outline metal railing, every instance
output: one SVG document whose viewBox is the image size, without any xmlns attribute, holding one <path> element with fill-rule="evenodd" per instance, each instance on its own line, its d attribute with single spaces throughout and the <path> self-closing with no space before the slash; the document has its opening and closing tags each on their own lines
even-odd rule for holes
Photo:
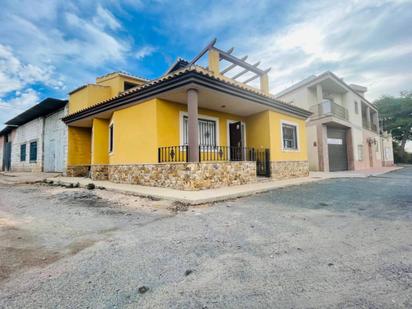
<svg viewBox="0 0 412 309">
<path fill-rule="evenodd" d="M 175 146 L 159 147 L 158 150 L 158 161 L 159 163 L 166 162 L 188 162 L 189 156 L 189 147 L 186 145 L 181 145 L 179 146 Z"/>
<path fill-rule="evenodd" d="M 314 105 L 310 107 L 310 111 L 315 115 L 313 116 L 319 116 L 330 115 L 344 120 L 348 120 L 348 112 L 346 108 L 330 100 L 323 100 L 320 104 Z"/>
<path fill-rule="evenodd" d="M 256 161 L 258 156 L 260 152 L 265 151 L 265 149 L 259 149 L 244 147 L 218 146 L 206 146 L 199 145 L 199 161 Z M 158 163 L 167 162 L 188 162 L 189 156 L 188 157 L 189 150 L 189 146 L 185 145 L 179 145 L 181 146 L 176 146 L 158 147 Z"/>
</svg>

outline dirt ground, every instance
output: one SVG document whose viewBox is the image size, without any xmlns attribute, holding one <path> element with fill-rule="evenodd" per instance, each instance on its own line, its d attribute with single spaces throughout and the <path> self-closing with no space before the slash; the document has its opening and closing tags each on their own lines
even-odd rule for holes
<svg viewBox="0 0 412 309">
<path fill-rule="evenodd" d="M 0 184 L 0 308 L 242 308 L 412 308 L 412 168 L 408 167 L 388 174 L 364 179 L 338 179 L 286 188 L 246 198 L 196 207 L 187 207 L 167 201 L 147 199 L 100 190 L 72 189 L 43 184 L 27 185 Z"/>
</svg>

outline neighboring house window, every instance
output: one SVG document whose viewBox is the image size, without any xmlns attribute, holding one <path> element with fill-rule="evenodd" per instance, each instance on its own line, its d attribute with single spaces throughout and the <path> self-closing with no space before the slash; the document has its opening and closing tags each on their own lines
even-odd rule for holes
<svg viewBox="0 0 412 309">
<path fill-rule="evenodd" d="M 25 161 L 26 159 L 26 144 L 22 144 L 20 147 L 20 161 Z"/>
<path fill-rule="evenodd" d="M 297 136 L 297 126 L 289 124 L 283 123 L 282 124 L 282 133 L 283 145 L 283 149 L 288 150 L 296 150 L 298 149 Z"/>
<path fill-rule="evenodd" d="M 217 146 L 217 138 L 216 121 L 207 119 L 203 119 L 199 118 L 198 120 L 199 140 L 199 146 Z M 183 115 L 183 144 L 188 146 L 188 117 Z"/>
<path fill-rule="evenodd" d="M 355 113 L 358 114 L 359 114 L 359 109 L 358 102 L 357 101 L 353 102 L 355 103 Z"/>
<path fill-rule="evenodd" d="M 31 142 L 30 145 L 30 161 L 32 162 L 36 162 L 37 160 L 37 141 L 33 142 Z"/>
<path fill-rule="evenodd" d="M 358 161 L 362 161 L 363 159 L 363 145 L 358 145 Z"/>
<path fill-rule="evenodd" d="M 113 125 L 112 123 L 109 127 L 109 152 L 112 152 L 113 150 L 113 141 L 114 137 L 113 132 Z"/>
</svg>

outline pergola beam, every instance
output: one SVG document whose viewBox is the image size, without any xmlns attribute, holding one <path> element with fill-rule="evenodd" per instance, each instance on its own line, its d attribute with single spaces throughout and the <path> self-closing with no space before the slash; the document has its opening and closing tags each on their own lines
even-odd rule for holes
<svg viewBox="0 0 412 309">
<path fill-rule="evenodd" d="M 218 51 L 221 59 L 226 60 L 234 64 L 238 65 L 255 73 L 260 75 L 264 74 L 264 71 L 230 54 L 228 54 L 222 50 L 219 49 L 215 47 L 210 47 Z"/>
<path fill-rule="evenodd" d="M 245 84 L 246 84 L 260 77 L 257 73 L 256 75 L 255 75 L 248 79 L 242 82 Z"/>
<path fill-rule="evenodd" d="M 232 64 L 226 68 L 224 70 L 223 69 L 221 73 L 222 75 L 226 73 L 231 70 L 237 66 L 237 64 Z M 247 55 L 242 58 L 240 59 L 243 61 L 245 61 L 248 57 Z"/>
<path fill-rule="evenodd" d="M 235 79 L 251 71 L 251 70 L 247 68 L 245 69 L 232 77 L 232 79 Z M 260 61 L 258 61 L 258 62 L 252 65 L 254 68 L 258 68 L 257 67 L 260 63 Z"/>
<path fill-rule="evenodd" d="M 195 63 L 208 51 L 213 48 L 214 48 L 214 44 L 216 43 L 217 39 L 215 38 L 198 54 L 189 64 L 189 66 L 193 65 Z"/>
</svg>

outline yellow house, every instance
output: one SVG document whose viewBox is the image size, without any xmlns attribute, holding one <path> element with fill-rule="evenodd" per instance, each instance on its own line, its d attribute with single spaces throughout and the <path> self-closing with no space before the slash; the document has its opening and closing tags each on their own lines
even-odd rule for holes
<svg viewBox="0 0 412 309">
<path fill-rule="evenodd" d="M 71 92 L 69 100 L 69 115 L 63 119 L 68 126 L 68 158 L 67 175 L 72 176 L 89 176 L 93 179 L 107 179 L 114 182 L 166 187 L 187 190 L 196 190 L 255 182 L 258 176 L 278 178 L 308 175 L 308 159 L 306 146 L 305 121 L 310 115 L 308 111 L 279 101 L 269 94 L 267 72 L 232 55 L 231 50 L 227 52 L 217 49 L 212 41 L 191 63 L 180 59 L 161 78 L 149 81 L 122 73 L 112 73 L 96 79 L 96 83 L 83 86 Z M 195 64 L 206 53 L 208 57 L 208 67 L 204 68 Z M 256 79 L 260 79 L 260 88 L 251 87 L 247 84 Z M 237 74 L 227 77 L 232 68 L 237 68 Z M 240 82 L 236 79 L 243 77 L 248 79 Z"/>
</svg>

